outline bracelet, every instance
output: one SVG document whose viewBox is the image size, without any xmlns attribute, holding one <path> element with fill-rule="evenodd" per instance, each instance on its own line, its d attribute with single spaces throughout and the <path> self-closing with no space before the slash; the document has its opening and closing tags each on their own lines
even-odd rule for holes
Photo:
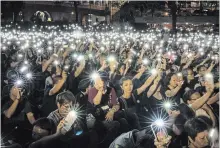
<svg viewBox="0 0 220 148">
<path fill-rule="evenodd" d="M 117 111 L 115 110 L 117 109 L 113 108 L 109 111 L 112 111 L 114 113 Z"/>
</svg>

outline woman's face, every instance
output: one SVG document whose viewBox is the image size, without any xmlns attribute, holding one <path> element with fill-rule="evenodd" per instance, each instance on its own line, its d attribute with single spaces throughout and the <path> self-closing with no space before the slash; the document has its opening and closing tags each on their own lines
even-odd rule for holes
<svg viewBox="0 0 220 148">
<path fill-rule="evenodd" d="M 205 67 L 201 67 L 199 70 L 199 74 L 202 75 L 204 75 L 206 70 L 208 69 Z"/>
<path fill-rule="evenodd" d="M 188 79 L 189 80 L 193 80 L 194 78 L 194 74 L 192 70 L 188 70 L 187 80 Z"/>
<path fill-rule="evenodd" d="M 128 93 L 132 92 L 133 88 L 133 85 L 132 80 L 125 80 L 124 82 L 123 80 L 122 88 L 124 92 L 130 92 Z"/>
<path fill-rule="evenodd" d="M 120 74 L 122 75 L 123 74 L 125 70 L 125 66 L 123 65 L 122 65 L 119 70 Z"/>
<path fill-rule="evenodd" d="M 178 79 L 177 75 L 173 75 L 171 78 L 170 83 L 171 86 L 176 87 L 178 83 Z"/>
<path fill-rule="evenodd" d="M 191 104 L 195 102 L 195 101 L 201 97 L 200 93 L 196 92 L 195 93 L 191 95 L 190 100 L 188 100 L 188 103 Z"/>
</svg>

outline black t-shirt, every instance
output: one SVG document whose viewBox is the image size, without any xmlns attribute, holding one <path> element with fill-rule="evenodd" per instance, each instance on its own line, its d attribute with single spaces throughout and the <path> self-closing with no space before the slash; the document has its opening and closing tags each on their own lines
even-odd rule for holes
<svg viewBox="0 0 220 148">
<path fill-rule="evenodd" d="M 78 93 L 79 93 L 78 87 L 80 80 L 79 76 L 77 77 L 74 76 L 74 71 L 69 74 L 71 75 L 68 75 L 66 82 L 66 89 L 70 91 L 75 95 Z"/>
<path fill-rule="evenodd" d="M 46 87 L 44 95 L 42 107 L 41 109 L 43 116 L 47 117 L 51 112 L 57 109 L 56 100 L 56 96 L 58 93 L 55 94 L 50 96 L 49 93 L 52 88 L 50 87 L 52 86 L 47 86 L 49 87 Z"/>
<path fill-rule="evenodd" d="M 31 105 L 28 100 L 23 100 L 20 102 L 19 103 L 14 113 L 10 119 L 7 120 L 9 121 L 23 121 L 27 119 L 26 116 L 26 114 L 32 112 Z M 2 108 L 2 113 L 3 113 L 10 108 L 10 107 L 13 103 L 13 99 L 12 101 L 9 97 L 9 101 L 6 102 Z"/>
<path fill-rule="evenodd" d="M 119 99 L 120 107 L 120 109 L 127 109 L 136 107 L 136 104 L 141 102 L 139 101 L 138 97 L 139 97 L 137 93 L 137 90 L 134 90 L 132 93 L 131 97 L 130 98 L 126 98 L 126 99 L 121 96 Z"/>
</svg>

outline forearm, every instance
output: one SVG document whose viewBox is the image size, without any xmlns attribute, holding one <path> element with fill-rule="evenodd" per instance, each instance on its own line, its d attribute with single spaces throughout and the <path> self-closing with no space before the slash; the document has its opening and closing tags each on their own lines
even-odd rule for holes
<svg viewBox="0 0 220 148">
<path fill-rule="evenodd" d="M 196 66 L 193 70 L 193 71 L 197 71 L 197 69 L 200 65 L 204 65 L 207 61 L 208 60 L 204 60 L 204 61 L 197 65 Z"/>
<path fill-rule="evenodd" d="M 19 103 L 19 101 L 17 98 L 10 107 L 9 109 L 4 112 L 4 113 L 7 118 L 11 118 L 11 117 L 14 113 Z"/>
<path fill-rule="evenodd" d="M 145 52 L 142 48 L 141 54 L 139 59 L 142 60 L 143 58 L 143 56 Z"/>
<path fill-rule="evenodd" d="M 210 98 L 207 102 L 208 105 L 210 105 L 218 101 L 219 101 L 219 93 L 216 94 L 216 95 Z"/>
<path fill-rule="evenodd" d="M 86 65 L 81 64 L 80 67 L 77 68 L 74 74 L 76 78 L 77 77 L 78 77 L 81 73 L 83 70 L 85 66 Z"/>
<path fill-rule="evenodd" d="M 207 70 L 205 73 L 209 73 L 213 70 L 214 66 L 215 65 L 211 65 Z"/>
<path fill-rule="evenodd" d="M 97 95 L 94 97 L 93 102 L 95 105 L 99 105 L 101 101 L 102 96 L 102 92 L 100 91 L 98 91 Z"/>
<path fill-rule="evenodd" d="M 143 74 L 143 72 L 140 72 L 134 76 L 133 79 L 133 80 L 136 79 L 140 79 L 140 78 Z"/>
<path fill-rule="evenodd" d="M 27 117 L 30 123 L 33 124 L 35 122 L 35 118 L 32 112 L 28 112 L 30 113 L 27 113 Z"/>
<path fill-rule="evenodd" d="M 192 60 L 191 60 L 188 62 L 187 63 L 183 68 L 184 69 L 188 68 L 191 64 L 192 62 Z"/>
<path fill-rule="evenodd" d="M 191 103 L 191 107 L 195 110 L 196 110 L 202 107 L 208 100 L 212 93 L 213 92 L 207 92 L 207 93 L 202 96 L 202 97 L 198 99 L 192 104 Z"/>
<path fill-rule="evenodd" d="M 111 110 L 115 113 L 116 112 L 120 109 L 120 105 L 118 104 L 117 104 L 113 106 Z"/>
<path fill-rule="evenodd" d="M 52 60 L 49 60 L 45 62 L 42 66 L 42 72 L 45 72 L 49 66 L 52 62 Z"/>
<path fill-rule="evenodd" d="M 171 90 L 167 90 L 165 93 L 167 97 L 172 97 L 176 95 L 179 91 L 181 88 L 181 86 L 177 86 L 176 88 Z"/>
<path fill-rule="evenodd" d="M 53 95 L 59 91 L 62 87 L 66 80 L 67 79 L 62 78 L 64 79 L 61 79 L 58 83 L 54 85 L 54 87 L 50 90 L 49 95 Z"/>
<path fill-rule="evenodd" d="M 142 93 L 144 91 L 145 91 L 146 88 L 150 86 L 150 85 L 153 81 L 155 79 L 156 75 L 151 75 L 140 88 L 137 89 L 137 93 L 138 95 Z"/>
<path fill-rule="evenodd" d="M 124 77 L 127 73 L 129 68 L 126 68 L 123 75 Z"/>
<path fill-rule="evenodd" d="M 158 85 L 158 83 L 154 83 L 150 88 L 148 92 L 147 93 L 147 97 L 148 97 L 152 96 L 154 92 L 155 92 Z"/>
<path fill-rule="evenodd" d="M 215 127 L 216 123 L 216 119 L 214 114 L 211 108 L 207 105 L 205 105 L 205 108 L 203 108 L 207 113 L 211 119 L 213 123 L 213 127 Z"/>
</svg>

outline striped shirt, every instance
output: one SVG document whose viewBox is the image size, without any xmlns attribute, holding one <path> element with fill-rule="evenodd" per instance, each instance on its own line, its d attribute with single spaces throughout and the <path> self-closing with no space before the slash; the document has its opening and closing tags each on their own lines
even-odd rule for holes
<svg viewBox="0 0 220 148">
<path fill-rule="evenodd" d="M 55 125 L 58 126 L 59 122 L 64 118 L 59 114 L 58 109 L 54 111 L 49 114 L 47 118 L 53 120 Z"/>
</svg>

